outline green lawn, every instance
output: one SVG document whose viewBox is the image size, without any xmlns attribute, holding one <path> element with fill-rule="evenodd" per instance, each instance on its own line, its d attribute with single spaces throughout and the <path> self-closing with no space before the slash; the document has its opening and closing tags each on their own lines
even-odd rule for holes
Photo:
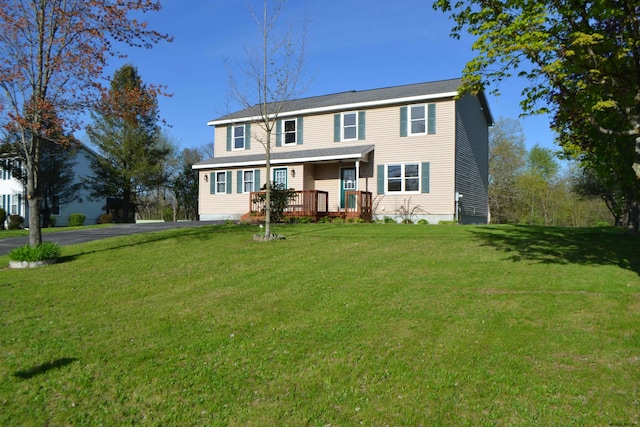
<svg viewBox="0 0 640 427">
<path fill-rule="evenodd" d="M 582 425 L 620 426 L 640 424 L 640 238 L 615 229 L 567 229 L 524 227 L 473 227 L 372 224 L 311 224 L 273 227 L 288 239 L 258 244 L 250 239 L 257 226 L 213 226 L 137 235 L 63 248 L 63 262 L 37 270 L 0 270 L 0 425 L 180 425 L 331 426 L 534 425 L 547 426 Z M 0 258 L 0 268 L 9 264 L 7 256 Z"/>
</svg>

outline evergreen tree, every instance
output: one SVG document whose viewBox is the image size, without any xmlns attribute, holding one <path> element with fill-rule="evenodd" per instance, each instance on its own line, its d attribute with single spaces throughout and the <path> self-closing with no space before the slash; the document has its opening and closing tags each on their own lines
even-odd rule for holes
<svg viewBox="0 0 640 427">
<path fill-rule="evenodd" d="M 93 197 L 117 198 L 122 201 L 122 215 L 116 220 L 128 222 L 134 220 L 137 201 L 140 194 L 150 188 L 156 187 L 167 180 L 164 165 L 171 150 L 164 142 L 158 123 L 157 91 L 147 88 L 133 65 L 125 65 L 114 74 L 109 91 L 103 95 L 101 104 L 92 115 L 94 123 L 86 129 L 90 140 L 98 149 L 100 155 L 92 161 L 93 176 L 86 182 Z"/>
</svg>

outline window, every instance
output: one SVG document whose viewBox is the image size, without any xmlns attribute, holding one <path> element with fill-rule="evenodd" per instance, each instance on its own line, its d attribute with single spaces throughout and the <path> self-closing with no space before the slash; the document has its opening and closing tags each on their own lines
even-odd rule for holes
<svg viewBox="0 0 640 427">
<path fill-rule="evenodd" d="M 418 105 L 405 106 L 400 108 L 400 136 L 405 137 L 409 135 L 423 135 L 427 134 L 431 135 L 436 134 L 436 104 L 420 104 Z"/>
<path fill-rule="evenodd" d="M 241 126 L 234 126 L 233 129 L 233 150 L 244 150 L 245 148 L 245 129 L 244 125 L 239 125 Z"/>
<path fill-rule="evenodd" d="M 342 118 L 342 140 L 350 140 L 357 139 L 357 113 L 343 113 Z"/>
<path fill-rule="evenodd" d="M 297 144 L 297 125 L 296 127 L 297 121 L 294 119 L 290 120 L 284 120 L 284 145 L 293 145 Z"/>
<path fill-rule="evenodd" d="M 215 175 L 215 192 L 218 193 L 226 193 L 227 185 L 227 178 L 226 180 L 227 175 L 226 172 L 222 171 L 223 172 L 216 172 Z"/>
<path fill-rule="evenodd" d="M 400 164 L 390 164 L 386 166 L 386 176 L 387 180 L 386 189 L 387 192 L 420 192 L 420 163 L 402 163 Z"/>
<path fill-rule="evenodd" d="M 360 140 L 365 140 L 365 125 L 366 111 L 360 111 L 358 112 L 339 113 L 334 115 L 334 142 Z"/>
<path fill-rule="evenodd" d="M 248 171 L 243 171 L 242 177 L 243 187 L 243 193 L 249 193 L 253 191 L 254 189 L 254 171 L 252 170 L 246 170 Z"/>
<path fill-rule="evenodd" d="M 426 131 L 426 126 L 425 107 L 426 106 L 422 105 L 410 107 L 410 135 L 420 134 L 424 134 Z"/>
<path fill-rule="evenodd" d="M 281 188 L 287 188 L 287 172 L 288 174 L 287 168 L 275 168 L 273 171 L 273 181 L 276 186 L 281 186 Z"/>
</svg>

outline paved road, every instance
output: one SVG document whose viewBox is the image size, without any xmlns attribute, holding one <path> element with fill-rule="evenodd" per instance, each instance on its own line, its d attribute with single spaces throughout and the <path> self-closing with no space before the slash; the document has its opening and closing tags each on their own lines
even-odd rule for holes
<svg viewBox="0 0 640 427">
<path fill-rule="evenodd" d="M 43 241 L 57 242 L 60 246 L 64 246 L 82 243 L 112 237 L 164 230 L 176 228 L 193 227 L 220 224 L 222 221 L 190 221 L 188 222 L 165 222 L 133 224 L 116 224 L 107 228 L 93 228 L 81 229 L 42 234 Z M 28 241 L 28 236 L 4 239 L 0 239 L 0 256 L 5 255 L 14 248 L 25 245 Z"/>
</svg>

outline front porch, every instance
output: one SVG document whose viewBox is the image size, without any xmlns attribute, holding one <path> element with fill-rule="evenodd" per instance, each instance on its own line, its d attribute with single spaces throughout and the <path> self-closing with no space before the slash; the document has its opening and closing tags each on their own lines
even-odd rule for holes
<svg viewBox="0 0 640 427">
<path fill-rule="evenodd" d="M 288 203 L 283 212 L 285 217 L 295 217 L 299 218 L 306 217 L 311 218 L 316 222 L 321 218 L 326 216 L 348 218 L 360 218 L 366 221 L 371 221 L 372 215 L 372 192 L 351 190 L 345 191 L 345 207 L 337 211 L 329 211 L 329 192 L 316 190 L 305 190 L 303 191 L 296 191 L 294 196 L 289 199 Z M 249 212 L 242 217 L 243 221 L 251 218 L 260 219 L 264 214 L 264 205 L 263 198 L 257 196 L 265 194 L 263 192 L 251 192 L 249 200 Z"/>
</svg>

